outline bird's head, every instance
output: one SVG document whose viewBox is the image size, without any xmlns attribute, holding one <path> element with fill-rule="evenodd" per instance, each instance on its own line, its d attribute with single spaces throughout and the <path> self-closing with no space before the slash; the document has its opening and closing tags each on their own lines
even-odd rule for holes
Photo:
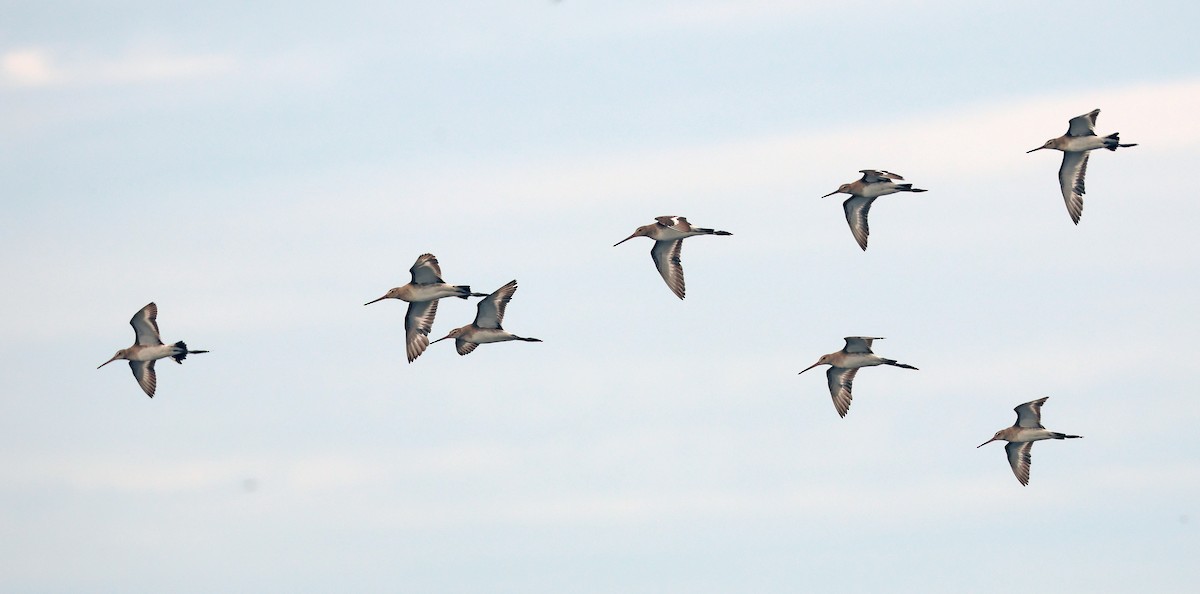
<svg viewBox="0 0 1200 594">
<path fill-rule="evenodd" d="M 121 349 L 116 352 L 112 358 L 96 368 L 98 369 L 114 361 L 126 358 L 127 349 Z"/>
<path fill-rule="evenodd" d="M 368 302 L 363 305 L 369 305 L 381 301 L 385 299 L 400 299 L 400 287 L 396 287 L 387 291 L 384 296 Z"/>
<path fill-rule="evenodd" d="M 993 437 L 987 441 L 977 446 L 977 449 L 991 442 L 996 441 L 1003 440 L 1002 434 L 1004 433 L 1004 430 L 1000 430 L 995 433 Z"/>
<path fill-rule="evenodd" d="M 458 337 L 462 335 L 466 331 L 466 327 L 461 327 L 451 330 L 445 337 L 435 340 L 431 344 L 445 340 Z"/>
<path fill-rule="evenodd" d="M 849 193 L 850 188 L 850 184 L 841 184 L 838 189 L 823 196 L 822 198 L 834 195 L 840 193 Z"/>
<path fill-rule="evenodd" d="M 1053 149 L 1057 148 L 1056 143 L 1057 145 L 1058 138 L 1048 140 L 1041 146 L 1027 151 L 1027 154 L 1038 150 L 1047 149 Z"/>
<path fill-rule="evenodd" d="M 621 244 L 630 239 L 640 236 L 646 236 L 650 235 L 651 231 L 654 229 L 655 225 L 648 225 L 639 227 L 628 237 L 614 244 L 614 247 Z"/>
<path fill-rule="evenodd" d="M 798 373 L 803 373 L 818 366 L 828 364 L 833 365 L 833 354 L 827 354 L 821 356 L 816 363 Z"/>
</svg>

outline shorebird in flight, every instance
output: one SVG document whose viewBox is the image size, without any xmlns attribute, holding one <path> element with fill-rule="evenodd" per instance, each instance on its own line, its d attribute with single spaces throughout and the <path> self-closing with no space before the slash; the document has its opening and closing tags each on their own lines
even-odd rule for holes
<svg viewBox="0 0 1200 594">
<path fill-rule="evenodd" d="M 670 289 L 682 300 L 685 296 L 685 285 L 680 256 L 683 239 L 698 235 L 709 235 L 730 236 L 730 232 L 692 226 L 685 217 L 659 216 L 654 224 L 639 227 L 628 237 L 616 243 L 614 247 L 635 237 L 645 236 L 655 240 L 651 255 L 660 274 Z"/>
<path fill-rule="evenodd" d="M 448 335 L 433 342 L 454 338 L 458 354 L 467 355 L 477 348 L 478 344 L 517 340 L 529 342 L 543 342 L 539 339 L 516 336 L 504 330 L 501 325 L 508 304 L 517 288 L 517 281 L 513 280 L 478 302 L 476 318 L 473 323 L 451 330 Z"/>
<path fill-rule="evenodd" d="M 926 190 L 913 187 L 911 183 L 897 184 L 893 180 L 903 180 L 903 176 L 883 170 L 859 170 L 864 175 L 858 180 L 848 184 L 843 184 L 836 190 L 821 198 L 840 193 L 848 194 L 852 196 L 843 202 L 845 217 L 855 239 L 862 250 L 866 251 L 869 231 L 868 222 L 868 214 L 874 200 L 878 197 L 899 192 L 925 192 Z"/>
<path fill-rule="evenodd" d="M 885 359 L 872 353 L 871 346 L 873 341 L 884 339 L 880 337 L 845 337 L 845 347 L 840 351 L 821 356 L 817 362 L 798 373 L 803 373 L 818 366 L 827 364 L 831 366 L 827 371 L 828 386 L 837 412 L 842 417 L 846 416 L 852 400 L 852 383 L 859 368 L 884 364 L 903 368 L 916 370 L 918 368 L 889 359 Z"/>
<path fill-rule="evenodd" d="M 977 449 L 990 442 L 1003 440 L 1008 442 L 1005 447 L 1009 463 L 1018 481 L 1024 486 L 1029 483 L 1031 460 L 1031 449 L 1034 441 L 1050 439 L 1058 439 L 1081 438 L 1081 436 L 1048 431 L 1041 425 L 1041 408 L 1048 396 L 1019 405 L 1013 409 L 1017 414 L 1017 420 L 1014 425 L 996 432 L 993 438 L 979 445 Z"/>
<path fill-rule="evenodd" d="M 156 321 L 157 305 L 151 301 L 133 316 L 130 323 L 135 331 L 135 343 L 128 348 L 119 350 L 110 360 L 101 365 L 97 369 L 117 360 L 128 360 L 133 374 L 146 395 L 153 398 L 156 388 L 155 360 L 171 357 L 180 365 L 188 354 L 208 353 L 204 350 L 190 350 L 182 340 L 172 345 L 163 345 Z"/>
<path fill-rule="evenodd" d="M 386 299 L 399 299 L 409 303 L 405 319 L 407 361 L 411 363 L 424 352 L 429 343 L 428 336 L 437 311 L 438 300 L 447 297 L 458 297 L 464 299 L 473 296 L 481 297 L 486 295 L 481 293 L 472 293 L 470 287 L 465 285 L 456 286 L 447 284 L 442 280 L 440 266 L 434 254 L 421 254 L 410 269 L 412 280 L 406 285 L 390 289 L 384 296 L 363 304 L 368 305 Z"/>
<path fill-rule="evenodd" d="M 1046 141 L 1043 146 L 1027 151 L 1029 153 L 1043 149 L 1055 149 L 1064 153 L 1059 172 L 1059 184 L 1069 213 L 1073 222 L 1077 225 L 1081 216 L 1085 189 L 1084 180 L 1090 151 L 1101 148 L 1115 151 L 1119 148 L 1137 146 L 1137 144 L 1120 144 L 1119 133 L 1113 133 L 1102 138 L 1096 135 L 1094 128 L 1100 109 L 1095 109 L 1089 113 L 1069 119 L 1069 129 L 1063 136 Z"/>
</svg>

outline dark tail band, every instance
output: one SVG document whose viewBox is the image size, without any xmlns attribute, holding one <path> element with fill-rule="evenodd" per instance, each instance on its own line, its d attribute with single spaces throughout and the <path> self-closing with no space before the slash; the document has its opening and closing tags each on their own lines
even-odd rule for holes
<svg viewBox="0 0 1200 594">
<path fill-rule="evenodd" d="M 178 349 L 176 353 L 170 356 L 175 360 L 176 363 L 181 364 L 188 354 L 196 354 L 207 353 L 210 351 L 204 350 L 189 350 L 185 342 L 179 341 L 173 346 Z"/>
<path fill-rule="evenodd" d="M 913 366 L 897 362 L 896 360 L 884 359 L 885 364 L 902 368 L 916 370 L 920 370 Z"/>
<path fill-rule="evenodd" d="M 1114 151 L 1120 147 L 1128 147 L 1137 146 L 1137 143 L 1121 144 L 1119 141 L 1119 133 L 1115 132 L 1105 137 L 1104 141 L 1106 150 Z"/>
<path fill-rule="evenodd" d="M 464 285 L 456 286 L 455 285 L 455 289 L 459 292 L 456 296 L 465 300 L 469 297 L 484 297 L 488 296 L 488 294 L 472 292 L 470 286 Z"/>
</svg>

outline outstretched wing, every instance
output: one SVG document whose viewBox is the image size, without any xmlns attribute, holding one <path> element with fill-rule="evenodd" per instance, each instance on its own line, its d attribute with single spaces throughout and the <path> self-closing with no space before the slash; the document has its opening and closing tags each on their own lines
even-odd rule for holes
<svg viewBox="0 0 1200 594">
<path fill-rule="evenodd" d="M 500 329 L 502 323 L 506 307 L 517 289 L 517 281 L 513 280 L 482 299 L 477 306 L 477 314 L 474 325 L 480 328 Z"/>
<path fill-rule="evenodd" d="M 143 390 L 149 397 L 153 398 L 156 388 L 156 375 L 154 366 L 155 360 L 149 361 L 131 361 L 129 362 L 133 375 Z"/>
<path fill-rule="evenodd" d="M 1018 481 L 1023 485 L 1027 485 L 1029 481 L 1031 462 L 1031 449 L 1034 442 L 1009 442 L 1005 447 L 1009 463 Z"/>
<path fill-rule="evenodd" d="M 460 356 L 464 356 L 474 351 L 477 347 L 478 343 L 471 342 L 464 340 L 461 338 L 456 338 L 456 350 Z"/>
<path fill-rule="evenodd" d="M 134 315 L 130 322 L 135 331 L 135 341 L 137 345 L 153 346 L 162 345 L 156 320 L 157 312 L 157 307 L 155 303 L 151 302 Z"/>
<path fill-rule="evenodd" d="M 683 299 L 685 295 L 685 285 L 680 256 L 682 243 L 682 239 L 656 241 L 651 252 L 652 258 L 662 278 L 677 297 Z"/>
<path fill-rule="evenodd" d="M 842 368 L 831 366 L 827 371 L 828 384 L 835 408 L 840 417 L 845 417 L 852 401 L 852 384 L 858 368 Z"/>
<path fill-rule="evenodd" d="M 406 343 L 406 353 L 408 362 L 412 362 L 424 352 L 429 343 L 428 336 L 437 311 L 438 301 L 413 302 L 409 304 L 405 319 Z"/>
<path fill-rule="evenodd" d="M 1014 426 L 1024 428 L 1044 428 L 1041 423 L 1041 408 L 1048 397 L 1043 398 L 1022 404 L 1014 408 L 1018 418 Z"/>
<path fill-rule="evenodd" d="M 434 255 L 428 253 L 420 255 L 410 270 L 413 284 L 434 284 L 443 283 L 439 263 Z"/>
<path fill-rule="evenodd" d="M 1082 213 L 1083 197 L 1085 190 L 1084 180 L 1089 156 L 1088 152 L 1065 152 L 1059 174 L 1060 187 L 1068 211 L 1074 223 L 1078 224 Z"/>
<path fill-rule="evenodd" d="M 1095 109 L 1089 113 L 1072 118 L 1069 122 L 1068 136 L 1076 137 L 1081 136 L 1095 136 L 1094 128 L 1098 114 L 1100 113 L 1100 109 Z"/>
<path fill-rule="evenodd" d="M 846 200 L 843 204 L 847 221 L 854 237 L 861 249 L 866 251 L 869 231 L 868 222 L 868 216 L 869 210 L 875 198 L 855 196 Z"/>
<path fill-rule="evenodd" d="M 903 180 L 904 178 L 897 174 L 882 170 L 859 170 L 863 174 L 862 181 L 869 183 L 874 183 L 889 180 Z"/>
<path fill-rule="evenodd" d="M 851 353 L 864 353 L 868 354 L 872 353 L 871 346 L 874 340 L 880 340 L 884 338 L 880 337 L 866 337 L 859 336 L 855 337 L 845 337 L 845 346 L 842 352 Z"/>
</svg>

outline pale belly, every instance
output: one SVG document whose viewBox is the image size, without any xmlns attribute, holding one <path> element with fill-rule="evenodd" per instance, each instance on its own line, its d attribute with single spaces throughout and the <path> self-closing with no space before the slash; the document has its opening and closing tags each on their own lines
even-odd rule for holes
<svg viewBox="0 0 1200 594">
<path fill-rule="evenodd" d="M 882 182 L 867 184 L 862 191 L 862 197 L 869 198 L 873 198 L 898 192 L 899 191 L 896 187 L 895 184 L 889 181 L 890 182 Z"/>
<path fill-rule="evenodd" d="M 1061 150 L 1072 152 L 1084 152 L 1104 147 L 1104 143 L 1102 138 L 1098 136 L 1081 136 L 1079 137 L 1068 137 Z"/>
<path fill-rule="evenodd" d="M 705 234 L 705 233 L 692 230 L 685 231 L 672 227 L 666 228 L 656 227 L 656 231 L 652 237 L 657 241 L 671 241 L 682 238 Z"/>
<path fill-rule="evenodd" d="M 845 355 L 843 359 L 837 364 L 838 367 L 847 368 L 857 368 L 880 365 L 882 362 L 881 358 L 873 354 L 859 353 L 851 353 Z"/>
<path fill-rule="evenodd" d="M 151 361 L 168 357 L 174 355 L 176 347 L 173 345 L 156 345 L 152 346 L 143 346 L 128 354 L 127 359 L 133 361 Z"/>
<path fill-rule="evenodd" d="M 408 285 L 408 290 L 402 292 L 400 298 L 405 301 L 412 302 L 425 302 L 458 295 L 458 290 L 453 286 L 446 284 L 437 284 L 433 285 Z"/>
<path fill-rule="evenodd" d="M 1041 440 L 1051 439 L 1052 432 L 1048 430 L 1040 428 L 1022 428 L 1008 441 L 1013 442 L 1029 442 Z"/>
<path fill-rule="evenodd" d="M 513 340 L 512 335 L 504 330 L 496 329 L 477 329 L 468 336 L 464 338 L 470 342 L 474 342 L 480 344 L 498 342 Z"/>
</svg>

